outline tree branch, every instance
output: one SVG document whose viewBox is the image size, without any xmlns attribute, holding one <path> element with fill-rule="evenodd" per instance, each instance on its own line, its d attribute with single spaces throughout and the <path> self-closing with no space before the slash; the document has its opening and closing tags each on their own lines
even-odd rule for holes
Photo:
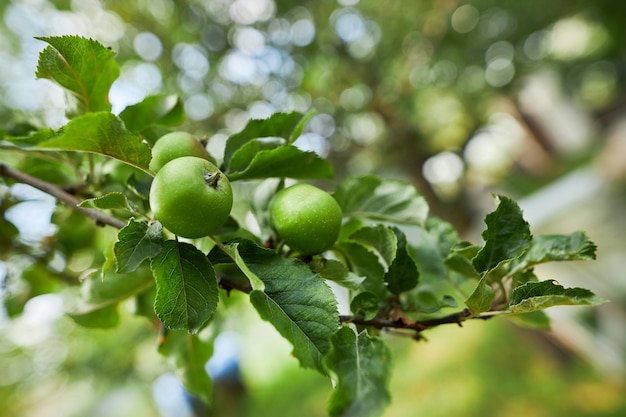
<svg viewBox="0 0 626 417">
<path fill-rule="evenodd" d="M 98 210 L 79 207 L 81 201 L 61 188 L 55 185 L 34 177 L 4 164 L 0 164 L 0 175 L 31 186 L 52 196 L 69 207 L 84 214 L 92 219 L 100 226 L 108 225 L 120 229 L 126 226 L 125 222 L 119 219 L 110 216 Z"/>
<path fill-rule="evenodd" d="M 399 329 L 412 330 L 418 333 L 430 328 L 445 324 L 456 324 L 461 326 L 463 321 L 477 318 L 485 320 L 489 317 L 472 316 L 470 310 L 464 309 L 462 311 L 438 318 L 429 320 L 419 321 L 412 321 L 400 319 L 395 320 L 391 319 L 375 318 L 368 321 L 361 316 L 356 316 L 344 315 L 340 316 L 340 322 L 372 327 L 379 329 Z"/>
</svg>

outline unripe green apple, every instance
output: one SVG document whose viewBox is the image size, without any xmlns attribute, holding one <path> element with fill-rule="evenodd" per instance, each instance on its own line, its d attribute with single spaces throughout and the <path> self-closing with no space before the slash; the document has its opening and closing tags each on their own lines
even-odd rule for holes
<svg viewBox="0 0 626 417">
<path fill-rule="evenodd" d="M 157 172 L 167 163 L 174 159 L 185 156 L 193 156 L 205 159 L 215 164 L 215 161 L 202 144 L 197 138 L 190 134 L 185 132 L 172 132 L 162 136 L 157 140 L 152 148 L 152 156 L 149 167 L 152 171 Z"/>
<path fill-rule="evenodd" d="M 282 240 L 291 248 L 303 255 L 311 255 L 320 253 L 332 247 L 340 232 L 342 221 L 342 212 L 340 206 L 330 194 L 314 186 L 307 184 L 297 184 L 280 191 L 274 196 L 269 205 L 270 224 Z"/>
<path fill-rule="evenodd" d="M 229 217 L 233 202 L 233 196 L 230 184 L 226 176 L 213 164 L 205 159 L 192 156 L 187 156 L 174 159 L 163 166 L 157 173 L 153 180 L 150 191 L 149 200 L 154 216 L 167 229 L 178 236 L 189 238 L 200 238 L 211 234 L 224 224 Z"/>
</svg>

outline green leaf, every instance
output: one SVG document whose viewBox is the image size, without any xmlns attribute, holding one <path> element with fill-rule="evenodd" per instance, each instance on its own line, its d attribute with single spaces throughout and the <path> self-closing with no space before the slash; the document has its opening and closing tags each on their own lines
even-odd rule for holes
<svg viewBox="0 0 626 417">
<path fill-rule="evenodd" d="M 468 278 L 473 279 L 479 280 L 481 278 L 479 273 L 476 270 L 470 259 L 467 258 L 457 253 L 451 253 L 445 261 L 445 265 L 451 270 L 455 271 L 463 275 Z"/>
<path fill-rule="evenodd" d="M 147 128 L 155 125 L 168 126 L 168 127 L 181 125 L 185 119 L 184 107 L 178 96 L 174 95 L 159 94 L 146 97 L 139 103 L 127 107 L 118 115 L 129 130 L 136 133 L 140 132 Z"/>
<path fill-rule="evenodd" d="M 236 151 L 231 160 L 229 165 L 228 172 L 236 172 L 240 170 L 245 170 L 250 165 L 254 158 L 259 152 L 272 150 L 285 145 L 286 141 L 281 138 L 258 138 L 249 141 Z"/>
<path fill-rule="evenodd" d="M 284 177 L 298 179 L 325 178 L 328 179 L 333 178 L 334 174 L 332 166 L 327 160 L 320 157 L 314 152 L 303 151 L 291 145 L 289 145 L 267 150 L 263 150 L 254 154 L 249 164 L 244 168 L 235 172 L 229 171 L 225 172 L 231 181 L 255 179 L 261 179 L 273 177 Z M 241 152 L 250 152 L 249 148 L 243 148 Z"/>
<path fill-rule="evenodd" d="M 38 144 L 37 149 L 44 149 L 87 152 L 104 155 L 119 160 L 149 173 L 148 167 L 151 157 L 150 147 L 138 136 L 127 130 L 122 121 L 116 116 L 107 112 L 100 112 L 87 114 L 75 118 L 66 125 L 56 137 L 46 140 Z"/>
<path fill-rule="evenodd" d="M 117 309 L 117 304 L 111 304 L 95 310 L 87 310 L 79 312 L 67 314 L 75 323 L 83 327 L 90 328 L 108 329 L 116 327 L 119 323 L 120 319 L 119 313 Z"/>
<path fill-rule="evenodd" d="M 397 228 L 393 228 L 397 241 L 397 250 L 394 259 L 385 275 L 384 279 L 387 285 L 388 290 L 395 294 L 399 294 L 411 290 L 418 285 L 419 272 L 416 264 L 409 253 L 407 240 L 405 234 Z"/>
<path fill-rule="evenodd" d="M 98 197 L 85 200 L 80 203 L 78 207 L 100 209 L 106 210 L 111 209 L 116 209 L 131 210 L 126 195 L 120 192 L 112 192 Z"/>
<path fill-rule="evenodd" d="M 487 278 L 481 278 L 473 292 L 466 300 L 465 303 L 475 316 L 476 315 L 491 310 L 495 297 L 495 292 L 487 283 Z"/>
<path fill-rule="evenodd" d="M 504 261 L 509 261 L 519 257 L 529 248 L 532 238 L 528 224 L 523 218 L 522 212 L 518 205 L 510 198 L 503 196 L 496 196 L 498 203 L 496 210 L 492 212 L 485 217 L 485 222 L 488 228 L 481 234 L 486 243 L 473 260 L 473 264 L 478 272 L 486 272 L 494 268 L 500 263 Z"/>
<path fill-rule="evenodd" d="M 161 251 L 163 244 L 162 225 L 158 222 L 151 223 L 135 221 L 131 219 L 129 223 L 119 231 L 117 239 L 114 246 L 114 251 L 117 264 L 116 272 L 121 273 L 133 272 L 146 259 L 154 257 Z"/>
<path fill-rule="evenodd" d="M 85 279 L 81 287 L 81 298 L 77 310 L 69 315 L 81 326 L 107 328 L 116 326 L 119 320 L 116 306 L 122 301 L 146 291 L 153 286 L 154 282 L 150 274 L 137 272 L 132 274 L 120 274 L 108 273 L 103 276 L 95 274 Z"/>
<path fill-rule="evenodd" d="M 551 327 L 551 321 L 549 317 L 545 312 L 541 310 L 529 312 L 528 313 L 514 314 L 510 315 L 510 319 L 514 321 L 518 324 L 534 329 L 543 330 L 549 330 Z"/>
<path fill-rule="evenodd" d="M 456 308 L 458 305 L 455 299 L 449 295 L 441 295 L 438 291 L 434 291 L 432 285 L 419 285 L 414 292 L 403 294 L 403 302 L 402 304 L 406 312 L 415 311 L 421 313 L 435 313 L 443 308 L 450 307 Z"/>
<path fill-rule="evenodd" d="M 40 130 L 29 132 L 28 136 L 3 136 L 2 139 L 12 143 L 16 146 L 20 148 L 27 149 L 40 143 L 44 141 L 52 138 L 56 136 L 56 131 L 51 128 L 45 128 Z"/>
<path fill-rule="evenodd" d="M 398 238 L 394 230 L 382 224 L 379 224 L 374 226 L 366 226 L 360 228 L 350 235 L 350 240 L 356 241 L 374 249 L 389 266 L 394 261 L 398 248 Z"/>
<path fill-rule="evenodd" d="M 188 391 L 201 399 L 207 404 L 211 404 L 212 400 L 213 385 L 205 367 L 207 362 L 213 354 L 213 338 L 206 332 L 201 332 L 198 334 L 192 334 L 182 331 L 174 331 L 170 330 L 165 332 L 158 350 L 160 354 L 168 358 L 174 369 L 175 373 Z"/>
<path fill-rule="evenodd" d="M 356 315 L 362 315 L 365 320 L 369 320 L 373 319 L 377 316 L 380 311 L 381 306 L 379 297 L 375 294 L 367 291 L 356 294 L 350 303 L 350 310 Z"/>
<path fill-rule="evenodd" d="M 242 131 L 229 137 L 225 146 L 223 171 L 228 171 L 231 159 L 236 152 L 249 141 L 259 138 L 268 138 L 273 137 L 287 139 L 291 144 L 293 136 L 299 136 L 304 124 L 310 116 L 295 112 L 289 113 L 276 113 L 266 119 L 253 119 L 249 121 Z"/>
<path fill-rule="evenodd" d="M 544 309 L 550 307 L 560 305 L 598 305 L 607 301 L 597 296 L 589 290 L 577 287 L 571 288 L 566 288 L 553 281 L 541 281 L 539 282 L 529 282 L 516 288 L 512 292 L 509 308 L 512 313 L 526 313 Z"/>
<path fill-rule="evenodd" d="M 111 85 L 119 75 L 120 69 L 114 58 L 114 52 L 94 40 L 75 36 L 55 36 L 53 37 L 39 37 L 35 38 L 50 44 L 40 53 L 36 75 L 39 78 L 46 78 L 54 81 L 72 93 L 77 99 L 79 113 L 106 111 L 111 111 L 111 105 L 108 96 Z"/>
<path fill-rule="evenodd" d="M 184 329 L 191 333 L 197 333 L 207 321 L 211 318 L 217 307 L 219 294 L 215 271 L 206 256 L 194 246 L 190 244 L 171 240 L 164 242 L 163 247 L 159 254 L 152 259 L 151 266 L 156 281 L 157 291 L 155 302 L 155 312 L 166 327 L 173 330 Z"/>
<path fill-rule="evenodd" d="M 264 290 L 254 289 L 250 294 L 250 301 L 263 319 L 271 323 L 294 347 L 293 353 L 303 367 L 315 369 L 322 373 L 326 373 L 321 361 L 330 348 L 329 339 L 339 326 L 339 317 L 334 294 L 321 277 L 311 271 L 307 265 L 298 259 L 281 257 L 273 251 L 262 248 L 250 241 L 241 241 L 237 247 L 240 256 L 249 270 L 264 282 Z"/>
<path fill-rule="evenodd" d="M 350 272 L 346 266 L 341 262 L 336 260 L 319 257 L 315 257 L 309 264 L 313 272 L 328 280 L 332 281 L 347 288 L 355 290 L 361 285 L 365 278 L 356 275 Z"/>
<path fill-rule="evenodd" d="M 328 408 L 330 417 L 379 417 L 390 402 L 389 384 L 391 368 L 391 352 L 382 339 L 375 337 L 370 337 L 365 330 L 358 334 L 350 327 L 344 326 L 331 338 L 332 348 L 324 362 L 332 374 L 336 385 L 330 400 Z"/>
<path fill-rule="evenodd" d="M 516 272 L 543 263 L 553 261 L 563 261 L 592 260 L 596 258 L 596 246 L 588 237 L 585 233 L 580 231 L 567 235 L 541 235 L 533 237 L 530 248 L 526 252 L 518 261 L 513 269 Z"/>
<path fill-rule="evenodd" d="M 353 217 L 362 217 L 380 221 L 384 221 L 402 224 L 409 224 L 422 225 L 428 214 L 428 206 L 425 200 L 411 184 L 400 180 L 384 179 L 374 176 L 367 176 L 363 177 L 348 177 L 336 189 L 334 195 L 342 209 L 344 216 Z"/>
<path fill-rule="evenodd" d="M 353 241 L 340 241 L 335 244 L 335 249 L 341 253 L 347 263 L 349 269 L 358 276 L 365 278 L 361 285 L 362 289 L 372 292 L 382 298 L 388 293 L 384 281 L 385 270 L 379 261 L 379 257 L 375 252 L 359 242 Z"/>
</svg>

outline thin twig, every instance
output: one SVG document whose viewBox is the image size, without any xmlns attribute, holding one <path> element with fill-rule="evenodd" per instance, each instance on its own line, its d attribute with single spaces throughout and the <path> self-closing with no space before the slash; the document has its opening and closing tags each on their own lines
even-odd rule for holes
<svg viewBox="0 0 626 417">
<path fill-rule="evenodd" d="M 352 323 L 359 325 L 373 327 L 379 329 L 403 329 L 417 331 L 418 333 L 429 328 L 445 324 L 456 324 L 461 326 L 462 322 L 472 318 L 488 319 L 484 317 L 473 316 L 469 310 L 466 309 L 459 312 L 446 316 L 434 319 L 421 321 L 411 321 L 400 319 L 395 320 L 391 319 L 376 318 L 368 320 L 361 316 L 356 316 L 344 315 L 340 316 L 341 323 Z"/>
<path fill-rule="evenodd" d="M 120 229 L 126 226 L 125 222 L 95 209 L 84 208 L 77 206 L 82 202 L 77 198 L 61 188 L 53 184 L 31 176 L 25 173 L 4 164 L 0 164 L 0 175 L 31 186 L 52 196 L 69 207 L 84 214 L 92 219 L 100 226 L 108 225 Z"/>
</svg>

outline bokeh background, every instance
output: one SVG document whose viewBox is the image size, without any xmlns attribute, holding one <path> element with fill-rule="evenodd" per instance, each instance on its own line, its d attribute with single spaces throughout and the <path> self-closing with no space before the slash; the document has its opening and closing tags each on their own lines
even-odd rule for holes
<svg viewBox="0 0 626 417">
<path fill-rule="evenodd" d="M 626 416 L 626 46 L 626 3 L 612 0 L 493 1 L 422 0 L 416 1 L 331 0 L 298 2 L 287 0 L 3 0 L 0 7 L 0 130 L 15 134 L 31 126 L 61 127 L 65 122 L 65 94 L 51 82 L 34 78 L 38 54 L 46 45 L 35 36 L 75 34 L 94 38 L 114 50 L 123 69 L 110 94 L 115 113 L 157 91 L 181 96 L 189 120 L 181 128 L 209 139 L 208 149 L 219 159 L 227 136 L 241 129 L 250 118 L 263 118 L 276 111 L 317 111 L 297 144 L 332 159 L 338 179 L 350 174 L 370 173 L 409 180 L 427 197 L 433 215 L 452 222 L 466 240 L 479 241 L 483 215 L 493 209 L 492 192 L 507 194 L 520 202 L 534 234 L 586 231 L 599 248 L 596 262 L 541 267 L 539 277 L 556 279 L 563 285 L 588 287 L 611 302 L 595 308 L 554 308 L 547 310 L 553 321 L 553 330 L 536 332 L 501 319 L 433 329 L 426 344 L 390 335 L 395 364 L 392 385 L 393 402 L 386 417 L 559 416 Z M 145 320 L 128 313 L 116 330 L 85 330 L 65 316 L 70 292 L 33 296 L 16 314 L 7 307 L 0 315 L 0 409 L 5 416 L 192 416 L 194 404 L 156 352 L 154 334 Z M 207 367 L 217 382 L 216 416 L 280 415 L 323 416 L 331 387 L 325 378 L 298 368 L 287 344 L 234 293 L 222 318 L 232 330 L 218 336 L 215 356 Z M 20 235 L 0 248 L 23 246 L 27 255 L 1 254 L 2 293 L 16 283 L 7 278 L 16 272 L 48 289 L 56 288 L 47 268 L 64 268 L 70 281 L 93 265 L 99 256 L 84 249 L 113 240 L 115 230 L 94 230 L 90 221 L 55 208 L 51 199 L 26 187 L 0 185 L 2 195 L 18 196 L 19 204 L 2 199 L 2 212 L 19 227 Z M 38 248 L 54 244 L 64 249 L 45 268 L 35 261 Z M 0 147 L 0 159 L 15 157 Z"/>
</svg>

